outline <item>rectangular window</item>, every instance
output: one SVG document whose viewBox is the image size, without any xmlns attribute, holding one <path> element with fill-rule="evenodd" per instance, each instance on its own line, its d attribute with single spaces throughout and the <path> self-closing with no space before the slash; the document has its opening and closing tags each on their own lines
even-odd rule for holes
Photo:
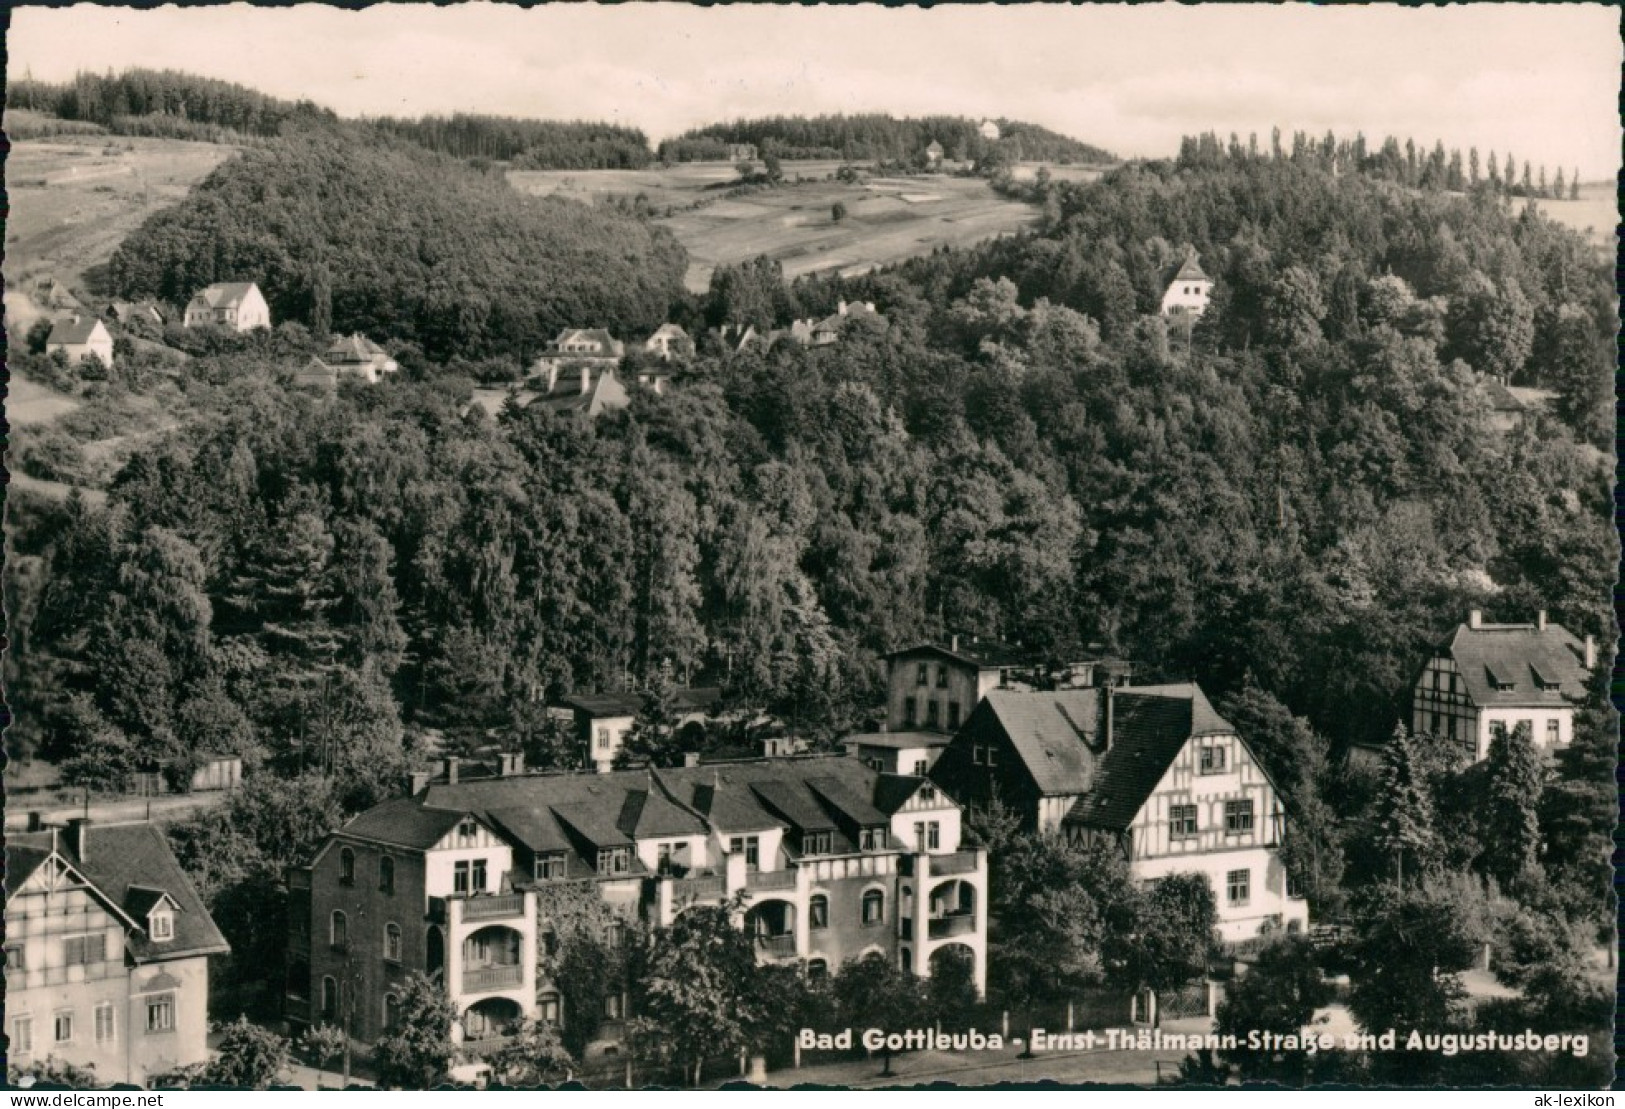
<svg viewBox="0 0 1625 1109">
<path fill-rule="evenodd" d="M 923 803 L 934 803 L 938 796 L 937 791 L 933 785 L 922 785 L 918 792 L 918 798 Z"/>
<path fill-rule="evenodd" d="M 1546 744 L 1549 746 L 1555 746 L 1559 744 L 1560 740 L 1560 724 L 1558 720 L 1554 719 L 1549 719 L 1546 723 Z"/>
<path fill-rule="evenodd" d="M 15 1056 L 31 1053 L 32 1049 L 32 1017 L 17 1017 L 12 1021 L 11 1030 L 10 1052 Z"/>
<path fill-rule="evenodd" d="M 658 873 L 669 874 L 672 865 L 673 845 L 668 843 L 662 843 L 657 846 L 658 857 L 657 862 Z"/>
<path fill-rule="evenodd" d="M 833 832 L 828 831 L 803 832 L 801 839 L 803 854 L 810 855 L 828 854 L 833 852 Z"/>
<path fill-rule="evenodd" d="M 744 853 L 748 870 L 755 870 L 759 865 L 759 838 L 755 836 L 748 836 L 744 837 L 731 837 L 729 851 L 733 854 Z"/>
<path fill-rule="evenodd" d="M 97 1006 L 95 1010 L 95 1038 L 98 1043 L 109 1043 L 115 1039 L 115 1010 L 111 1004 L 104 1003 Z"/>
<path fill-rule="evenodd" d="M 470 872 L 470 865 L 468 861 L 459 861 L 454 863 L 454 894 L 465 894 L 469 892 Z"/>
<path fill-rule="evenodd" d="M 955 701 L 948 703 L 947 712 L 948 726 L 950 729 L 957 730 L 960 724 L 960 715 L 961 711 L 959 702 Z"/>
<path fill-rule="evenodd" d="M 922 662 L 917 665 L 917 685 L 924 686 L 929 684 L 929 668 L 927 663 Z"/>
<path fill-rule="evenodd" d="M 972 745 L 973 765 L 984 765 L 984 748 L 980 745 Z"/>
<path fill-rule="evenodd" d="M 1222 773 L 1226 767 L 1226 751 L 1223 746 L 1207 745 L 1200 749 L 1199 771 L 1203 774 L 1209 774 Z"/>
<path fill-rule="evenodd" d="M 917 711 L 916 700 L 913 696 L 905 697 L 904 704 L 904 715 L 905 725 L 911 727 L 915 725 L 917 720 Z"/>
<path fill-rule="evenodd" d="M 157 912 L 150 917 L 150 935 L 153 940 L 167 940 L 173 938 L 173 915 L 168 912 Z"/>
<path fill-rule="evenodd" d="M 472 861 L 472 868 L 471 887 L 474 892 L 484 892 L 487 888 L 487 864 L 485 859 L 477 859 Z"/>
<path fill-rule="evenodd" d="M 937 727 L 939 716 L 939 705 L 935 700 L 926 702 L 926 726 L 933 728 Z"/>
<path fill-rule="evenodd" d="M 883 828 L 862 828 L 860 835 L 860 848 L 865 851 L 880 850 L 886 847 L 886 834 Z"/>
<path fill-rule="evenodd" d="M 1287 873 L 1286 890 L 1288 899 L 1302 900 L 1305 896 L 1302 880 L 1296 874 Z"/>
<path fill-rule="evenodd" d="M 948 684 L 948 670 L 945 664 L 938 664 L 937 669 L 937 678 L 936 685 L 938 689 L 947 688 Z"/>
<path fill-rule="evenodd" d="M 5 969 L 10 970 L 19 970 L 26 969 L 25 949 L 21 942 L 5 945 Z"/>
<path fill-rule="evenodd" d="M 990 745 L 986 748 L 985 755 L 985 762 L 988 767 L 993 767 L 995 764 L 995 756 L 996 752 L 994 746 Z"/>
<path fill-rule="evenodd" d="M 477 837 L 477 823 L 472 820 L 465 820 L 458 826 L 458 839 L 464 845 L 470 845 L 474 843 Z"/>
<path fill-rule="evenodd" d="M 924 777 L 928 771 L 928 764 L 926 760 L 917 760 L 913 763 L 912 772 L 913 776 L 920 777 Z M 922 799 L 930 799 L 925 797 L 925 787 L 921 790 Z"/>
<path fill-rule="evenodd" d="M 557 880 L 565 878 L 565 858 L 561 855 L 547 855 L 535 859 L 535 876 L 537 880 Z"/>
<path fill-rule="evenodd" d="M 85 965 L 106 961 L 106 933 L 99 934 L 68 937 L 64 942 L 65 960 L 67 965 Z"/>
<path fill-rule="evenodd" d="M 1227 901 L 1231 906 L 1247 905 L 1250 895 L 1250 870 L 1244 870 L 1229 871 L 1226 876 Z"/>
<path fill-rule="evenodd" d="M 74 1031 L 74 1018 L 72 1012 L 55 1013 L 54 1022 L 54 1041 L 59 1044 L 72 1042 Z"/>
<path fill-rule="evenodd" d="M 1452 671 L 1448 676 L 1448 692 L 1452 694 L 1457 693 L 1457 674 Z"/>
<path fill-rule="evenodd" d="M 940 827 L 938 822 L 928 822 L 926 826 L 927 841 L 926 845 L 928 850 L 936 850 L 940 848 Z"/>
<path fill-rule="evenodd" d="M 1249 800 L 1229 801 L 1225 802 L 1225 830 L 1227 835 L 1251 834 L 1253 827 L 1253 801 Z"/>
<path fill-rule="evenodd" d="M 607 750 L 610 746 L 610 730 L 607 728 L 598 728 L 596 734 L 596 742 L 598 750 Z"/>
<path fill-rule="evenodd" d="M 599 849 L 597 871 L 602 874 L 623 874 L 628 872 L 630 868 L 629 849 L 623 847 Z"/>
<path fill-rule="evenodd" d="M 1196 836 L 1198 828 L 1198 807 L 1193 804 L 1170 805 L 1169 814 L 1170 839 L 1182 839 Z"/>
<path fill-rule="evenodd" d="M 174 998 L 172 994 L 151 998 L 147 1001 L 146 1009 L 147 1032 L 152 1033 L 161 1033 L 173 1031 L 175 1026 Z"/>
</svg>

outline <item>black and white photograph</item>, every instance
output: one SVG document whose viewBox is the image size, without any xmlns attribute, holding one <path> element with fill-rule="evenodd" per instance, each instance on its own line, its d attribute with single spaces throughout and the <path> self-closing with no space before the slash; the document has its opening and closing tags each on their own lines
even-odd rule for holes
<svg viewBox="0 0 1625 1109">
<path fill-rule="evenodd" d="M 1621 14 L 1611 5 L 626 4 L 11 6 L 5 39 L 4 1076 L 8 1090 L 386 1090 L 835 1088 L 996 1087 L 1609 1090 L 1618 974 L 1615 440 Z"/>
</svg>

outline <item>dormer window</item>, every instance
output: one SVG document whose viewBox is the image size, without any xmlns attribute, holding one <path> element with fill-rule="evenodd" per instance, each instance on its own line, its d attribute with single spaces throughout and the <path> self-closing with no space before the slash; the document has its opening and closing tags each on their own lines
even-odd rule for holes
<svg viewBox="0 0 1625 1109">
<path fill-rule="evenodd" d="M 148 930 L 150 938 L 154 941 L 166 941 L 172 939 L 174 935 L 174 915 L 172 910 L 166 906 L 153 909 L 148 918 Z"/>
<path fill-rule="evenodd" d="M 833 852 L 833 831 L 817 831 L 815 832 L 804 832 L 801 837 L 802 853 L 806 855 L 812 855 L 829 854 Z"/>
</svg>

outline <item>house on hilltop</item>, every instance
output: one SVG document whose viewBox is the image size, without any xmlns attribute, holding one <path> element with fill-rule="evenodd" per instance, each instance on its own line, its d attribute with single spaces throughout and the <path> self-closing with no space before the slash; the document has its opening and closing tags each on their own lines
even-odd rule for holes
<svg viewBox="0 0 1625 1109">
<path fill-rule="evenodd" d="M 8 834 L 4 853 L 7 1065 L 23 1067 L 50 1059 L 93 1069 L 99 1082 L 144 1085 L 154 1076 L 208 1060 L 209 958 L 230 950 L 157 826 L 149 823 L 101 824 L 77 818 L 66 825 Z"/>
<path fill-rule="evenodd" d="M 112 336 L 99 318 L 75 315 L 55 322 L 47 339 L 46 354 L 61 353 L 70 362 L 77 363 L 93 357 L 110 369 L 113 365 L 114 357 Z"/>
<path fill-rule="evenodd" d="M 1164 276 L 1164 290 L 1160 310 L 1163 315 L 1171 317 L 1199 318 L 1208 306 L 1215 283 L 1201 268 L 1197 253 L 1191 250 L 1181 264 Z"/>
<path fill-rule="evenodd" d="M 842 299 L 839 303 L 837 312 L 811 325 L 811 345 L 818 346 L 833 344 L 838 341 L 849 324 L 855 319 L 866 318 L 878 321 L 883 328 L 886 324 L 885 317 L 876 312 L 873 302 L 848 302 Z"/>
<path fill-rule="evenodd" d="M 694 342 L 683 328 L 675 324 L 665 323 L 653 333 L 643 344 L 644 350 L 666 361 L 691 358 L 694 353 Z"/>
<path fill-rule="evenodd" d="M 626 926 L 664 927 L 688 906 L 744 904 L 737 923 L 752 937 L 759 962 L 794 965 L 811 977 L 827 977 L 847 959 L 875 953 L 925 976 L 950 956 L 962 959 L 979 994 L 986 977 L 987 863 L 985 850 L 960 846 L 960 808 L 924 779 L 877 773 L 849 758 L 824 756 L 593 774 L 526 774 L 520 756 L 506 756 L 494 777 L 470 778 L 450 759 L 442 776 L 414 775 L 407 796 L 367 810 L 333 833 L 308 865 L 290 870 L 288 1021 L 299 1028 L 352 1016 L 357 1039 L 375 1042 L 397 1017 L 404 976 L 421 972 L 439 982 L 457 1011 L 452 1036 L 471 1054 L 496 1049 L 523 1018 L 567 1022 L 570 1010 L 559 984 L 546 978 L 537 955 L 556 942 L 546 904 L 559 896 L 599 899 L 610 909 L 609 942 L 620 943 Z M 596 1052 L 623 1037 L 631 999 L 616 992 L 606 999 Z"/>
<path fill-rule="evenodd" d="M 638 693 L 605 693 L 601 694 L 579 694 L 566 699 L 562 704 L 572 712 L 583 764 L 603 774 L 610 771 L 638 714 L 645 704 L 646 696 Z M 693 727 L 703 728 L 704 721 L 721 700 L 721 689 L 714 687 L 679 688 L 673 692 L 673 708 L 677 715 L 674 722 L 679 731 Z"/>
<path fill-rule="evenodd" d="M 1089 689 L 1026 692 L 996 689 L 987 694 L 932 767 L 930 777 L 952 797 L 973 809 L 998 801 L 1014 810 L 1028 829 L 1062 834 L 1076 841 L 1116 843 L 1125 853 L 1132 875 L 1143 882 L 1186 871 L 1204 874 L 1215 894 L 1221 935 L 1227 943 L 1241 943 L 1268 932 L 1306 930 L 1309 907 L 1278 857 L 1287 819 L 1276 788 L 1243 739 L 1194 684 L 1116 687 L 1109 684 Z"/>
<path fill-rule="evenodd" d="M 1459 747 L 1470 761 L 1484 760 L 1494 735 L 1527 725 L 1534 746 L 1548 752 L 1572 743 L 1574 706 L 1586 696 L 1587 683 L 1598 662 L 1595 640 L 1589 635 L 1582 641 L 1539 611 L 1533 623 L 1487 624 L 1477 608 L 1437 648 L 1423 668 L 1412 690 L 1411 730 Z"/>
<path fill-rule="evenodd" d="M 268 304 L 255 283 L 249 282 L 214 283 L 196 294 L 186 307 L 183 319 L 183 327 L 215 326 L 238 332 L 271 328 L 271 318 Z"/>
</svg>

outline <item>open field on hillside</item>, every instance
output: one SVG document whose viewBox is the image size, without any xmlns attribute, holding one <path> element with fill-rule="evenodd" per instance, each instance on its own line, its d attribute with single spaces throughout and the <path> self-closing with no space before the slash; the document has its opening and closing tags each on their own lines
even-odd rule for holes
<svg viewBox="0 0 1625 1109">
<path fill-rule="evenodd" d="M 1606 256 L 1612 257 L 1616 248 L 1616 235 L 1620 217 L 1618 194 L 1613 182 L 1596 184 L 1582 185 L 1579 200 L 1540 200 L 1536 202 L 1544 213 L 1563 225 L 1582 233 Z"/>
<path fill-rule="evenodd" d="M 54 136 L 48 139 L 18 141 L 12 146 L 6 165 L 6 182 L 11 209 L 6 226 L 4 270 L 8 286 L 17 286 L 39 277 L 53 277 L 78 290 L 88 268 L 106 262 L 120 242 L 151 213 L 179 201 L 195 183 L 235 151 L 227 146 L 163 139 L 90 136 Z"/>
<path fill-rule="evenodd" d="M 893 178 L 873 177 L 856 186 L 825 179 L 840 165 L 836 162 L 787 162 L 784 167 L 789 184 L 736 197 L 719 198 L 717 186 L 737 181 L 737 172 L 727 163 L 697 163 L 638 171 L 574 171 L 518 172 L 509 175 L 516 188 L 537 195 L 563 195 L 595 201 L 609 196 L 644 197 L 661 217 L 656 221 L 670 229 L 689 252 L 690 264 L 685 280 L 690 290 L 705 291 L 714 267 L 766 255 L 782 262 L 787 278 L 832 270 L 849 276 L 945 246 L 965 246 L 1019 230 L 1038 218 L 1034 208 L 996 195 L 983 180 L 939 175 Z M 846 207 L 845 218 L 835 221 L 831 210 L 837 201 Z M 1063 168 L 1059 175 L 1095 172 Z"/>
</svg>

